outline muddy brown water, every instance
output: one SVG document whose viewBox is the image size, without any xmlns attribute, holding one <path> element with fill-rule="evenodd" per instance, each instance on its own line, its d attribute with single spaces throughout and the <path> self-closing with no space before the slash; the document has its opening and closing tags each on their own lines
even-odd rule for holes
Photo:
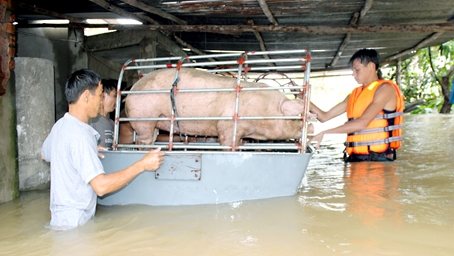
<svg viewBox="0 0 454 256">
<path fill-rule="evenodd" d="M 343 136 L 326 136 L 323 146 L 311 160 L 299 194 L 295 196 L 213 205 L 158 207 L 140 205 L 116 206 L 109 207 L 99 206 L 95 217 L 83 226 L 69 231 L 56 231 L 46 228 L 50 218 L 48 191 L 23 192 L 18 199 L 0 205 L 0 255 L 454 255 L 454 115 L 420 115 L 405 117 L 404 145 L 398 152 L 398 161 L 391 163 L 371 163 L 343 164 L 341 157 Z"/>
</svg>

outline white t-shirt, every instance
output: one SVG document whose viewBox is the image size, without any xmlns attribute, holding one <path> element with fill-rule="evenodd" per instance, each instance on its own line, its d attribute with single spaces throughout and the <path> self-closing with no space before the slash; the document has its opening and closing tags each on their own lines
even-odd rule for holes
<svg viewBox="0 0 454 256">
<path fill-rule="evenodd" d="M 57 121 L 44 143 L 42 147 L 42 155 L 46 161 L 51 162 L 51 185 L 50 202 L 51 218 L 50 227 L 58 229 L 66 229 L 75 227 L 83 224 L 93 217 L 96 210 L 97 196 L 89 182 L 98 175 L 104 173 L 103 167 L 98 156 L 97 143 L 99 135 L 91 126 L 66 113 L 63 118 Z"/>
</svg>

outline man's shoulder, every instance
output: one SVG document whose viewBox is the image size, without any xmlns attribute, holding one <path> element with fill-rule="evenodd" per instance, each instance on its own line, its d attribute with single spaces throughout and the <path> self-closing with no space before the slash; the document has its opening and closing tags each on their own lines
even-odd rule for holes
<svg viewBox="0 0 454 256">
<path fill-rule="evenodd" d="M 103 116 L 99 114 L 94 118 L 90 118 L 88 122 L 88 124 L 92 125 L 92 124 L 100 122 L 100 121 L 102 117 Z"/>
<path fill-rule="evenodd" d="M 380 81 L 380 84 L 377 89 L 377 92 L 381 92 L 390 93 L 388 94 L 395 93 L 398 89 L 399 91 L 398 87 L 393 81 L 389 80 L 384 80 Z"/>
<path fill-rule="evenodd" d="M 67 114 L 64 115 L 64 116 L 57 120 L 52 129 L 52 130 L 59 131 L 67 131 L 68 129 L 72 129 L 75 127 L 75 123 L 73 119 Z"/>
<path fill-rule="evenodd" d="M 66 115 L 59 119 L 52 129 L 56 134 L 56 135 L 62 139 L 69 137 L 69 139 L 71 139 L 83 137 L 90 137 L 93 135 L 92 128 L 87 124 L 70 115 Z"/>
<path fill-rule="evenodd" d="M 99 129 L 103 129 L 112 128 L 113 130 L 113 124 L 114 126 L 113 120 L 112 120 L 101 115 L 98 115 L 95 119 L 94 117 L 92 122 L 89 122 L 90 125 L 97 130 Z"/>
<path fill-rule="evenodd" d="M 395 89 L 400 87 L 394 82 L 395 81 L 385 79 L 382 79 L 378 80 L 380 86 L 378 87 L 393 87 Z"/>
</svg>

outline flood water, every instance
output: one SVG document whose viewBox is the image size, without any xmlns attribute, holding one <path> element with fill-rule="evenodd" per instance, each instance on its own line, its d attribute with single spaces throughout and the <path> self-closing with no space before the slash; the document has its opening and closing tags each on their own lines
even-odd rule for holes
<svg viewBox="0 0 454 256">
<path fill-rule="evenodd" d="M 50 219 L 48 191 L 22 193 L 20 197 L 8 203 L 0 204 L 0 255 L 7 255 L 454 255 L 454 156 L 454 115 L 420 115 L 405 117 L 404 144 L 398 153 L 398 161 L 390 163 L 362 163 L 344 164 L 341 158 L 343 149 L 342 143 L 344 136 L 327 136 L 320 150 L 312 158 L 299 193 L 295 196 L 212 205 L 159 207 L 136 205 L 105 207 L 99 206 L 95 217 L 83 226 L 69 231 L 56 231 L 45 228 Z"/>
</svg>

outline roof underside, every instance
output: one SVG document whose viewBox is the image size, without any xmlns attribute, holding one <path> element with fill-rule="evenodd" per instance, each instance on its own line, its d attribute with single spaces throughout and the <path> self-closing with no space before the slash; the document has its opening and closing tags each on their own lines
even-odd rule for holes
<svg viewBox="0 0 454 256">
<path fill-rule="evenodd" d="M 382 62 L 391 62 L 410 57 L 418 48 L 441 44 L 454 38 L 454 3 L 450 0 L 281 0 L 184 1 L 156 0 L 92 0 L 64 1 L 42 0 L 21 0 L 15 11 L 20 27 L 27 27 L 30 21 L 37 19 L 73 18 L 73 24 L 89 28 L 88 24 L 78 23 L 83 19 L 135 18 L 145 25 L 132 27 L 110 24 L 109 28 L 120 31 L 160 31 L 183 48 L 189 48 L 188 56 L 217 50 L 228 51 L 265 51 L 307 49 L 312 51 L 312 70 L 324 70 L 338 68 L 348 68 L 348 60 L 353 53 L 362 48 L 373 48 L 379 51 Z M 106 49 L 92 52 L 103 57 L 123 64 L 126 60 L 139 57 L 138 43 L 126 47 Z M 170 53 L 160 49 L 157 57 L 168 57 Z"/>
</svg>

